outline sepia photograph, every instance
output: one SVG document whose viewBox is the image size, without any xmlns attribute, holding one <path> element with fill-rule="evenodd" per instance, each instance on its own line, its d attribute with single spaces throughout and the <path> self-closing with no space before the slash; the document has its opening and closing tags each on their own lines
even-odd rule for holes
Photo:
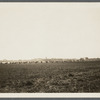
<svg viewBox="0 0 100 100">
<path fill-rule="evenodd" d="M 0 93 L 58 93 L 72 93 L 100 93 L 100 3 L 0 3 Z"/>
</svg>

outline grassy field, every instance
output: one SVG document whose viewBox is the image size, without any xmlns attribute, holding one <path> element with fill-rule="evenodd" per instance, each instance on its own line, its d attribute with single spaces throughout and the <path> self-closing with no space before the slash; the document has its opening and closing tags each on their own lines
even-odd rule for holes
<svg viewBox="0 0 100 100">
<path fill-rule="evenodd" d="M 0 92 L 3 93 L 18 93 L 22 92 L 25 93 L 30 92 L 35 93 L 33 92 L 46 93 L 55 93 L 64 92 L 62 93 L 75 92 L 100 92 L 100 64 L 99 60 L 98 62 L 94 61 L 96 62 L 72 62 L 60 63 L 62 62 L 56 63 L 39 63 L 21 64 L 0 64 Z"/>
</svg>

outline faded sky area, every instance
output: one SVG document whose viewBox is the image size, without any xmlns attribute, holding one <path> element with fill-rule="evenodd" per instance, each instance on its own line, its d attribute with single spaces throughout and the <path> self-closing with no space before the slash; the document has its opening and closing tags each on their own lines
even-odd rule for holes
<svg viewBox="0 0 100 100">
<path fill-rule="evenodd" d="M 0 59 L 23 59 L 42 58 L 46 58 L 44 57 L 53 58 L 70 58 L 91 57 L 100 57 L 100 3 L 0 3 Z"/>
</svg>

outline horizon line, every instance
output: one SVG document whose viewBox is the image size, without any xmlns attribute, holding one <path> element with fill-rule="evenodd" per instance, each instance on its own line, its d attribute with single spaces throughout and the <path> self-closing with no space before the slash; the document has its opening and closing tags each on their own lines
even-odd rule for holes
<svg viewBox="0 0 100 100">
<path fill-rule="evenodd" d="M 50 58 L 51 57 L 44 57 L 46 58 L 40 57 L 42 58 L 34 58 L 22 59 L 0 59 L 1 60 L 26 60 L 39 59 L 79 59 L 83 58 L 94 59 L 100 59 L 100 57 L 85 57 L 73 58 L 69 58 L 57 57 L 58 58 L 54 57 Z"/>
</svg>

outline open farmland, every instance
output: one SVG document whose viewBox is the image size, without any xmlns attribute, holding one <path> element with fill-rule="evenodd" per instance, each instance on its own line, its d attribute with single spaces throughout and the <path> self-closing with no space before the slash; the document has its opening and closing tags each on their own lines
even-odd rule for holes
<svg viewBox="0 0 100 100">
<path fill-rule="evenodd" d="M 22 92 L 25 93 L 30 92 L 35 93 L 33 92 L 46 93 L 57 93 L 62 92 L 66 93 L 71 92 L 100 92 L 100 61 L 94 61 L 92 62 L 70 62 L 46 63 L 38 63 L 14 64 L 0 64 L 0 92 L 3 93 L 18 93 Z"/>
</svg>

